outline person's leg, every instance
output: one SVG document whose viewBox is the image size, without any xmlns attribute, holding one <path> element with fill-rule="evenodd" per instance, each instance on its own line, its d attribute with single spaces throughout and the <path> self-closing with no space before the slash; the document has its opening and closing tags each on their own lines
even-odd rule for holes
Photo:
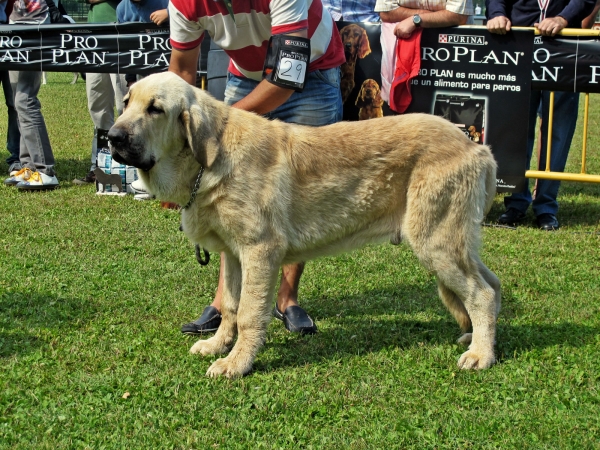
<svg viewBox="0 0 600 450">
<path fill-rule="evenodd" d="M 10 71 L 10 78 L 15 97 L 14 105 L 17 111 L 21 136 L 20 149 L 20 159 L 23 166 L 51 177 L 55 176 L 54 167 L 54 158 L 44 119 L 41 112 L 41 105 L 37 97 L 41 84 L 41 72 L 25 71 L 16 72 Z"/>
<path fill-rule="evenodd" d="M 117 111 L 117 116 L 120 116 L 123 112 L 124 106 L 123 99 L 128 91 L 126 79 L 124 74 L 111 74 L 110 77 L 113 90 L 114 94 L 115 103 L 115 107 Z"/>
<path fill-rule="evenodd" d="M 341 76 L 339 68 L 325 70 L 319 70 L 309 73 L 303 92 L 294 92 L 290 98 L 282 105 L 267 115 L 269 118 L 278 119 L 286 122 L 311 126 L 323 126 L 342 120 L 343 112 L 343 107 L 340 88 Z M 297 263 L 284 266 L 277 298 L 277 309 L 282 313 L 290 306 L 298 306 L 297 298 L 300 279 L 304 269 L 304 263 Z M 229 76 L 224 100 L 228 104 L 233 104 L 245 97 L 256 86 L 256 82 Z"/>
<path fill-rule="evenodd" d="M 7 144 L 7 150 L 9 151 L 9 155 L 6 161 L 9 167 L 14 165 L 14 168 L 17 169 L 16 165 L 20 165 L 19 161 L 20 145 L 20 135 L 17 111 L 14 106 L 14 94 L 11 86 L 9 72 L 7 71 L 0 71 L 0 81 L 2 85 L 6 103 L 8 115 Z"/>
<path fill-rule="evenodd" d="M 298 306 L 298 300 L 297 302 L 299 284 L 305 265 L 304 263 L 299 263 L 295 264 L 285 265 L 282 268 L 282 273 L 279 290 L 277 296 L 277 307 L 280 312 L 285 311 L 290 306 Z"/>
<path fill-rule="evenodd" d="M 302 93 L 295 92 L 287 102 L 268 114 L 269 117 L 292 123 L 310 126 L 321 126 L 331 124 L 342 120 L 343 112 L 343 106 L 340 87 L 341 75 L 339 68 L 323 70 L 319 70 L 309 74 Z M 283 266 L 280 287 L 278 291 L 276 308 L 274 312 L 275 317 L 283 320 L 290 331 L 315 332 L 316 328 L 311 318 L 299 307 L 297 302 L 299 285 L 304 268 L 304 263 L 298 263 Z"/>
<path fill-rule="evenodd" d="M 511 195 L 504 198 L 504 203 L 507 211 L 499 217 L 498 222 L 506 224 L 515 224 L 520 222 L 525 218 L 525 214 L 532 200 L 528 179 L 524 187 L 521 191 L 512 193 Z M 541 91 L 532 91 L 530 97 L 527 145 L 526 149 L 527 153 L 526 165 L 525 170 L 529 170 L 535 138 L 535 130 L 537 118 L 537 113 L 541 100 Z"/>
<path fill-rule="evenodd" d="M 566 164 L 577 121 L 579 101 L 579 94 L 568 92 L 555 92 L 554 105 L 554 118 L 552 126 L 552 138 L 550 170 L 554 172 L 563 172 Z M 536 196 L 532 203 L 534 214 L 538 217 L 543 214 L 549 214 L 556 216 L 558 209 L 557 196 L 561 181 L 539 179 L 537 185 Z M 540 170 L 545 170 L 546 164 L 548 130 L 549 122 L 549 111 L 550 91 L 543 91 L 542 104 L 543 109 L 542 130 L 542 144 L 540 158 Z"/>
</svg>

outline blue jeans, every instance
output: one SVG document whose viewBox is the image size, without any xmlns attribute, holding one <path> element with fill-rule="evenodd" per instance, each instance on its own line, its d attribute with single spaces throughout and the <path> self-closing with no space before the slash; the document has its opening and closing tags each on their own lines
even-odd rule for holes
<svg viewBox="0 0 600 450">
<path fill-rule="evenodd" d="M 14 103 L 18 116 L 20 135 L 20 162 L 22 166 L 51 176 L 55 176 L 54 167 L 55 162 L 46 126 L 41 110 L 41 104 L 37 96 L 41 85 L 42 71 L 10 71 L 9 76 L 14 98 Z M 50 24 L 49 15 L 42 24 Z M 32 26 L 36 24 L 26 24 Z M 11 24 L 19 22 L 10 22 Z"/>
<path fill-rule="evenodd" d="M 54 177 L 54 158 L 45 122 L 41 110 L 41 104 L 37 96 L 41 86 L 42 72 L 30 71 L 10 71 L 10 79 L 15 98 L 14 103 L 18 114 L 21 137 L 20 142 L 20 159 L 21 165 L 34 171 L 38 171 Z"/>
<path fill-rule="evenodd" d="M 563 92 L 555 92 L 553 126 L 550 170 L 556 172 L 563 172 L 566 164 L 577 121 L 579 101 L 579 93 Z M 504 201 L 506 208 L 514 208 L 525 213 L 531 203 L 536 216 L 547 213 L 556 215 L 558 210 L 557 196 L 561 181 L 539 179 L 537 183 L 536 196 L 533 202 L 531 193 L 527 184 L 521 192 L 516 192 L 509 196 L 505 197 Z M 539 164 L 540 170 L 545 170 L 546 162 L 547 141 L 549 118 L 549 105 L 550 91 L 531 91 L 527 152 L 528 170 L 532 154 L 535 135 L 535 128 L 538 110 L 541 106 L 542 120 L 541 134 L 542 132 L 541 152 Z"/>
<path fill-rule="evenodd" d="M 9 156 L 6 161 L 9 166 L 15 162 L 19 162 L 20 142 L 20 133 L 19 128 L 18 115 L 14 105 L 14 94 L 10 82 L 9 71 L 0 71 L 0 82 L 2 85 L 6 104 L 8 112 L 7 146 L 9 152 Z"/>
<path fill-rule="evenodd" d="M 342 119 L 343 111 L 340 86 L 341 75 L 339 67 L 325 70 L 317 70 L 309 73 L 302 93 L 294 92 L 285 103 L 264 116 L 270 119 L 278 119 L 285 122 L 313 126 L 321 126 L 337 122 Z M 245 98 L 260 82 L 236 76 L 229 73 L 225 93 L 225 103 L 231 105 Z"/>
</svg>

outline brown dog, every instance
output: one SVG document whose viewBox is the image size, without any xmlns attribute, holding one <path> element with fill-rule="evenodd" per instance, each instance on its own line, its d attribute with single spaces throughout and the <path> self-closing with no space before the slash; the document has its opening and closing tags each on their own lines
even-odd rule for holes
<svg viewBox="0 0 600 450">
<path fill-rule="evenodd" d="M 342 101 L 345 102 L 354 88 L 355 84 L 354 77 L 357 59 L 362 59 L 371 53 L 371 50 L 367 34 L 365 29 L 356 24 L 351 24 L 344 27 L 340 30 L 341 37 L 344 48 L 346 58 L 346 62 L 341 67 L 341 83 Z"/>
<path fill-rule="evenodd" d="M 374 79 L 367 79 L 362 84 L 361 89 L 355 103 L 359 108 L 359 120 L 367 120 L 373 118 L 383 117 L 383 111 L 382 107 L 384 103 L 381 97 L 379 85 Z"/>
<path fill-rule="evenodd" d="M 224 253 L 224 290 L 222 301 L 222 322 L 214 337 L 195 343 L 190 351 L 204 355 L 231 353 L 213 363 L 206 373 L 210 376 L 238 377 L 250 371 L 256 354 L 263 345 L 272 308 L 280 265 L 348 251 L 372 242 L 408 242 L 421 262 L 437 276 L 440 296 L 465 333 L 459 341 L 471 345 L 458 361 L 459 368 L 486 368 L 494 363 L 495 325 L 500 306 L 500 280 L 481 262 L 478 251 L 482 219 L 493 203 L 496 181 L 496 164 L 488 146 L 474 144 L 455 125 L 437 116 L 422 114 L 401 115 L 370 121 L 368 128 L 359 122 L 343 122 L 321 127 L 310 127 L 290 124 L 224 105 L 203 91 L 193 87 L 171 72 L 148 76 L 134 85 L 125 99 L 126 109 L 108 133 L 113 159 L 136 167 L 146 187 L 160 200 L 182 204 L 181 227 L 191 241 L 211 251 Z"/>
<path fill-rule="evenodd" d="M 94 169 L 94 173 L 96 177 L 97 182 L 102 185 L 102 191 L 100 192 L 105 192 L 106 185 L 114 185 L 118 188 L 118 192 L 121 192 L 123 190 L 122 183 L 122 177 L 118 174 L 107 174 L 100 168 Z"/>
</svg>

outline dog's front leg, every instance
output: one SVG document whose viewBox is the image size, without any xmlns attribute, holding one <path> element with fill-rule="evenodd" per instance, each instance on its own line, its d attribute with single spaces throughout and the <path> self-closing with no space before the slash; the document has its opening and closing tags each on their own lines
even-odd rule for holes
<svg viewBox="0 0 600 450">
<path fill-rule="evenodd" d="M 253 362 L 265 339 L 267 326 L 271 319 L 271 310 L 278 270 L 281 262 L 279 258 L 275 258 L 266 251 L 256 251 L 242 259 L 242 285 L 239 306 L 237 310 L 237 321 L 238 339 L 230 354 L 225 358 L 215 361 L 207 371 L 207 375 L 213 377 L 224 375 L 228 378 L 237 378 L 247 373 L 251 370 Z"/>
<path fill-rule="evenodd" d="M 209 355 L 222 354 L 230 350 L 233 344 L 236 332 L 236 318 L 240 299 L 241 283 L 241 266 L 239 261 L 235 256 L 224 253 L 221 265 L 222 275 L 224 278 L 224 286 L 221 303 L 221 307 L 222 321 L 215 335 L 209 339 L 197 341 L 189 351 L 193 354 Z"/>
</svg>

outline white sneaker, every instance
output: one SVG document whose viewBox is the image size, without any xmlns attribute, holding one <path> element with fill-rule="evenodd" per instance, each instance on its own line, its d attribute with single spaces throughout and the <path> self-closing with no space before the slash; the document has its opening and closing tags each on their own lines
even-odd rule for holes
<svg viewBox="0 0 600 450">
<path fill-rule="evenodd" d="M 137 194 L 146 194 L 149 192 L 148 191 L 145 185 L 141 179 L 137 179 L 130 184 L 131 189 Z"/>
<path fill-rule="evenodd" d="M 135 200 L 143 201 L 150 200 L 154 199 L 154 196 L 150 194 L 146 193 L 142 193 L 138 194 L 135 194 L 134 197 Z"/>
<path fill-rule="evenodd" d="M 33 190 L 49 190 L 54 189 L 58 187 L 59 183 L 56 176 L 49 176 L 43 173 L 37 171 L 32 173 L 30 177 L 26 180 L 20 182 L 16 185 L 17 189 L 26 191 Z"/>
<path fill-rule="evenodd" d="M 15 172 L 15 171 L 10 172 L 10 177 L 4 180 L 4 184 L 10 186 L 14 186 L 22 182 L 28 180 L 32 176 L 33 172 L 28 168 L 23 168 Z"/>
</svg>

